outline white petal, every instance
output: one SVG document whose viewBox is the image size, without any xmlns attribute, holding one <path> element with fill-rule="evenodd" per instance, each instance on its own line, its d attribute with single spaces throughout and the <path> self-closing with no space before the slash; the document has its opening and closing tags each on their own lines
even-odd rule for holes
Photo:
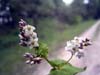
<svg viewBox="0 0 100 75">
<path fill-rule="evenodd" d="M 25 36 L 29 36 L 33 34 L 33 32 L 35 29 L 36 28 L 30 25 L 26 25 L 23 29 L 25 32 Z M 29 30 L 29 28 L 30 28 L 30 29 Z"/>
<path fill-rule="evenodd" d="M 72 46 L 72 42 L 70 41 L 68 41 L 67 44 L 67 46 Z"/>
<path fill-rule="evenodd" d="M 31 65 L 34 64 L 34 61 L 31 61 L 30 63 Z"/>
<path fill-rule="evenodd" d="M 67 46 L 66 48 L 65 46 L 65 50 L 68 50 Z"/>
<path fill-rule="evenodd" d="M 20 39 L 23 39 L 23 36 L 20 34 L 18 35 Z"/>
<path fill-rule="evenodd" d="M 79 58 L 83 57 L 84 55 L 84 53 L 82 52 L 78 52 L 76 56 Z"/>
<path fill-rule="evenodd" d="M 30 60 L 28 60 L 24 63 L 29 64 L 30 62 Z"/>
<path fill-rule="evenodd" d="M 78 40 L 80 38 L 76 36 L 75 35 L 74 40 Z"/>
<path fill-rule="evenodd" d="M 30 49 L 34 48 L 33 47 L 33 45 L 29 46 Z"/>
<path fill-rule="evenodd" d="M 36 38 L 35 37 L 34 42 L 38 42 L 38 38 Z"/>
<path fill-rule="evenodd" d="M 38 42 L 34 42 L 34 47 L 38 47 L 39 46 Z"/>
<path fill-rule="evenodd" d="M 84 52 L 84 50 L 83 49 L 79 49 L 79 52 Z"/>
<path fill-rule="evenodd" d="M 30 42 L 33 42 L 34 40 L 34 38 L 32 37 L 30 37 Z"/>
<path fill-rule="evenodd" d="M 36 28 L 33 26 L 33 28 L 32 26 L 33 32 Z"/>
<path fill-rule="evenodd" d="M 37 33 L 35 32 L 33 32 L 32 35 L 33 38 L 37 38 Z"/>
<path fill-rule="evenodd" d="M 31 25 L 27 25 L 26 28 L 29 28 L 27 27 L 31 28 L 31 29 L 33 32 L 36 28 L 35 27 Z"/>
</svg>

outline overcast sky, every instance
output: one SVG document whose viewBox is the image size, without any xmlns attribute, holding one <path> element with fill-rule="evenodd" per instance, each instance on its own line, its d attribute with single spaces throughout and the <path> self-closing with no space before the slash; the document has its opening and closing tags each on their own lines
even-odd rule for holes
<svg viewBox="0 0 100 75">
<path fill-rule="evenodd" d="M 64 3 L 68 5 L 72 3 L 74 1 L 72 0 L 63 0 Z"/>
<path fill-rule="evenodd" d="M 63 0 L 64 3 L 68 5 L 69 5 L 75 0 Z M 84 3 L 87 4 L 89 3 L 89 0 L 83 0 Z"/>
</svg>

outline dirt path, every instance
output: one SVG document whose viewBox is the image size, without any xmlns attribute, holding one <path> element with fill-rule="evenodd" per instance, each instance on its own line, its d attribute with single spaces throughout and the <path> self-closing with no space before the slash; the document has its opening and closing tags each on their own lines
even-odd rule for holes
<svg viewBox="0 0 100 75">
<path fill-rule="evenodd" d="M 77 59 L 75 56 L 70 62 L 71 64 L 78 67 L 83 67 L 87 66 L 87 70 L 84 72 L 77 75 L 100 75 L 100 58 L 99 60 L 100 50 L 99 52 L 100 47 L 99 43 L 100 39 L 100 34 L 99 34 L 100 30 L 99 31 L 100 24 L 99 26 L 100 22 L 99 20 L 98 22 L 85 32 L 80 36 L 85 37 L 90 37 L 88 38 L 93 39 L 95 34 L 99 35 L 97 37 L 94 38 L 97 39 L 93 41 L 93 45 L 89 47 L 85 50 L 85 57 L 80 59 Z M 51 68 L 50 65 L 48 65 L 46 61 L 42 61 L 44 62 L 40 64 L 36 70 L 32 75 L 48 75 L 49 72 Z M 56 56 L 55 58 L 59 58 L 61 59 L 68 60 L 69 56 L 70 58 L 70 53 L 66 52 L 63 47 L 62 49 L 61 47 L 60 51 L 59 49 L 57 53 L 55 53 L 55 57 Z"/>
<path fill-rule="evenodd" d="M 93 37 L 94 36 L 91 37 L 95 39 L 93 39 L 93 45 L 87 48 L 85 52 L 85 55 L 84 60 L 85 66 L 87 66 L 86 72 L 85 70 L 84 72 L 77 74 L 80 75 L 100 75 L 100 42 L 99 44 L 100 40 L 100 22 L 96 23 L 98 24 L 98 27 L 96 29 L 95 34 L 91 32 L 92 34 L 93 35 L 95 36 Z"/>
</svg>

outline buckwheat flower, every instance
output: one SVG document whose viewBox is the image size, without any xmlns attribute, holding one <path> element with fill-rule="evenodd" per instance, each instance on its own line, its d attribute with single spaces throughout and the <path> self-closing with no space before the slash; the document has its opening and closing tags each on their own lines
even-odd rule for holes
<svg viewBox="0 0 100 75">
<path fill-rule="evenodd" d="M 23 37 L 23 36 L 19 34 L 20 39 L 20 43 L 18 43 L 22 46 L 27 47 L 29 44 L 29 37 Z"/>
<path fill-rule="evenodd" d="M 34 47 L 38 47 L 39 46 L 38 42 L 38 38 L 33 38 L 31 37 L 29 42 L 28 43 L 30 49 L 32 49 Z"/>
<path fill-rule="evenodd" d="M 30 63 L 31 65 L 34 64 L 34 61 L 31 61 Z"/>
<path fill-rule="evenodd" d="M 79 49 L 79 51 L 77 51 L 75 55 L 79 58 L 83 57 L 84 55 L 84 53 L 82 49 Z"/>
<path fill-rule="evenodd" d="M 25 38 L 20 34 L 18 35 L 20 39 L 21 39 Z"/>
<path fill-rule="evenodd" d="M 23 56 L 26 58 L 33 58 L 34 56 L 30 53 L 26 52 Z"/>
<path fill-rule="evenodd" d="M 74 37 L 74 39 L 70 41 L 68 41 L 66 47 L 65 45 L 65 50 L 69 51 L 73 54 L 71 55 L 75 55 L 79 58 L 82 58 L 80 57 L 84 56 L 84 49 L 83 51 L 84 47 L 86 47 L 92 44 L 90 40 L 91 39 L 79 37 Z"/>
<path fill-rule="evenodd" d="M 30 62 L 30 60 L 28 60 L 24 63 L 29 64 Z"/>
<path fill-rule="evenodd" d="M 22 18 L 19 22 L 19 27 L 20 31 L 22 31 L 24 26 L 28 25 L 27 24 Z"/>
<path fill-rule="evenodd" d="M 38 40 L 37 33 L 33 31 L 36 29 L 35 27 L 30 25 L 26 25 L 25 21 L 23 20 L 22 19 L 19 23 L 19 27 L 21 30 L 20 29 L 20 34 L 18 35 L 20 39 L 20 43 L 19 43 L 21 46 L 28 47 L 31 49 L 35 47 L 39 47 Z"/>
<path fill-rule="evenodd" d="M 77 45 L 79 42 L 79 48 L 82 49 L 86 46 L 88 46 L 92 44 L 93 43 L 89 40 L 91 39 L 80 37 L 75 37 L 74 40 L 75 38 Z"/>
<path fill-rule="evenodd" d="M 77 52 L 80 46 L 79 39 L 73 39 L 75 40 L 68 41 L 66 46 L 65 49 L 65 50 L 72 51 L 70 52 L 74 51 L 74 54 L 76 50 Z"/>
<path fill-rule="evenodd" d="M 74 40 L 78 40 L 80 38 L 76 36 L 75 35 Z"/>
<path fill-rule="evenodd" d="M 77 49 L 75 43 L 71 42 L 73 41 L 68 41 L 66 47 L 65 45 L 65 50 L 66 50 L 72 53 L 73 55 Z"/>
<path fill-rule="evenodd" d="M 36 28 L 35 27 L 30 25 L 27 25 L 23 27 L 23 29 L 25 33 L 24 35 L 26 36 L 30 36 L 34 33 L 33 32 Z"/>
<path fill-rule="evenodd" d="M 19 46 L 20 45 L 24 47 L 27 47 L 27 45 L 28 47 L 27 42 L 20 40 Z"/>
<path fill-rule="evenodd" d="M 24 56 L 26 59 L 26 64 L 31 64 L 29 65 L 36 64 L 40 64 L 42 60 L 42 58 L 40 57 L 35 56 L 30 53 L 25 53 Z"/>
<path fill-rule="evenodd" d="M 20 25 L 21 27 L 26 25 L 27 23 L 22 19 L 20 19 L 19 23 L 19 27 Z"/>
<path fill-rule="evenodd" d="M 30 44 L 29 47 L 30 49 L 34 48 L 39 47 L 39 46 L 38 42 L 34 42 Z"/>
<path fill-rule="evenodd" d="M 23 56 L 27 59 L 25 63 L 28 64 L 33 64 L 31 62 L 34 60 L 32 59 L 36 56 L 34 56 L 30 53 L 25 53 Z"/>
<path fill-rule="evenodd" d="M 74 37 L 74 40 L 78 43 L 82 43 L 82 37 L 76 37 L 78 36 Z"/>
<path fill-rule="evenodd" d="M 73 48 L 73 43 L 72 45 L 71 41 L 67 41 L 66 43 L 65 50 L 72 50 Z"/>
<path fill-rule="evenodd" d="M 38 47 L 39 46 L 38 42 L 34 42 L 34 47 Z"/>
<path fill-rule="evenodd" d="M 79 46 L 80 44 L 78 40 L 71 40 L 71 41 L 74 45 L 75 46 Z"/>
<path fill-rule="evenodd" d="M 37 57 L 35 58 L 34 59 L 34 64 L 40 64 L 42 60 L 42 58 L 41 57 Z"/>
<path fill-rule="evenodd" d="M 34 30 L 37 29 L 35 27 L 27 24 L 26 23 L 24 20 L 21 20 L 19 23 L 19 27 L 20 31 L 19 35 L 18 35 L 20 39 L 20 43 L 19 43 L 21 46 L 28 47 L 31 49 L 33 48 L 38 49 L 39 46 L 37 34 Z M 42 58 L 41 57 L 37 57 L 35 54 L 35 56 L 30 53 L 25 53 L 24 56 L 26 58 L 26 62 L 25 63 L 33 65 L 31 64 L 39 64 L 41 62 Z"/>
<path fill-rule="evenodd" d="M 31 38 L 35 39 L 34 40 L 34 42 L 38 42 L 37 32 L 36 34 L 34 31 Z"/>
<path fill-rule="evenodd" d="M 76 38 L 75 36 L 73 40 L 77 41 L 79 43 L 80 42 L 80 38 L 76 36 Z"/>
<path fill-rule="evenodd" d="M 85 38 L 83 41 L 83 45 L 86 46 L 88 46 L 92 44 L 93 43 L 89 40 L 91 39 Z"/>
<path fill-rule="evenodd" d="M 30 35 L 34 38 L 37 38 L 37 34 L 38 33 L 34 32 Z"/>
<path fill-rule="evenodd" d="M 77 48 L 82 49 L 84 48 L 84 47 L 83 43 L 80 43 L 79 47 Z"/>
</svg>

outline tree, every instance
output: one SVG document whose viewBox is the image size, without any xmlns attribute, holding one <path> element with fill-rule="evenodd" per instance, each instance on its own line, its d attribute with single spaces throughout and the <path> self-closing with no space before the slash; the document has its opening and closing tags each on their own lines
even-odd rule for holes
<svg viewBox="0 0 100 75">
<path fill-rule="evenodd" d="M 90 18 L 96 19 L 100 18 L 100 13 L 99 15 L 100 11 L 100 0 L 88 0 L 88 2 L 86 3 L 84 3 L 84 0 L 74 0 L 73 4 L 72 2 L 72 6 L 73 8 L 75 13 L 78 15 L 82 16 L 83 19 L 86 20 Z"/>
<path fill-rule="evenodd" d="M 3 25 L 8 25 L 12 23 L 13 19 L 11 15 L 10 5 L 9 4 L 9 0 L 0 0 L 0 23 L 1 27 Z"/>
</svg>

